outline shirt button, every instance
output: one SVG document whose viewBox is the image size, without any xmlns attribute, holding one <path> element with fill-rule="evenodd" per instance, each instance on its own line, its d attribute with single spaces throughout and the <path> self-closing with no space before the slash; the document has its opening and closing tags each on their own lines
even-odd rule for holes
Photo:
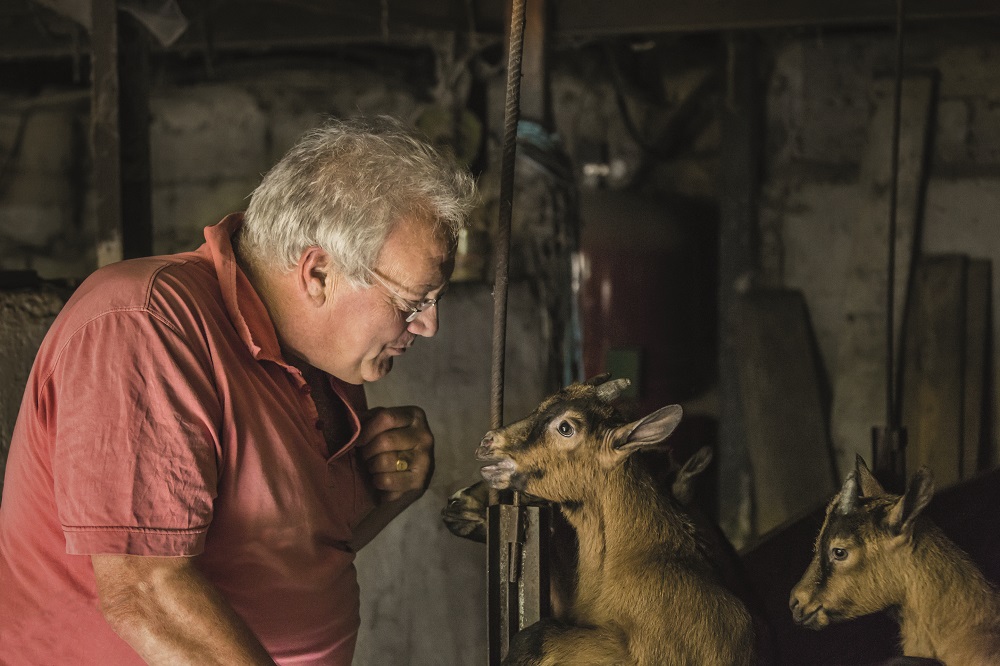
<svg viewBox="0 0 1000 666">
<path fill-rule="evenodd" d="M 311 393 L 312 389 L 310 385 L 308 384 L 303 384 L 300 389 L 302 393 L 307 395 Z"/>
<path fill-rule="evenodd" d="M 317 430 L 323 430 L 324 424 L 323 420 L 321 419 L 317 419 L 315 423 L 315 426 Z"/>
</svg>

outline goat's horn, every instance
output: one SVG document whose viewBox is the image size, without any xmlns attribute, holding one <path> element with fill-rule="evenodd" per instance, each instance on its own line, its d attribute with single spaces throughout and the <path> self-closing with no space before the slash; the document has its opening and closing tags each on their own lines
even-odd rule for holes
<svg viewBox="0 0 1000 666">
<path fill-rule="evenodd" d="M 854 508 L 859 497 L 859 487 L 857 478 L 855 472 L 852 471 L 847 477 L 838 497 L 837 510 L 841 514 L 846 515 L 850 513 Z"/>
<path fill-rule="evenodd" d="M 595 386 L 600 385 L 606 382 L 611 376 L 611 372 L 604 372 L 606 373 L 601 373 L 586 380 L 583 383 L 587 385 Z"/>
<path fill-rule="evenodd" d="M 615 400 L 631 383 L 629 379 L 625 378 L 620 378 L 603 383 L 597 387 L 597 397 L 602 400 L 608 402 Z"/>
</svg>

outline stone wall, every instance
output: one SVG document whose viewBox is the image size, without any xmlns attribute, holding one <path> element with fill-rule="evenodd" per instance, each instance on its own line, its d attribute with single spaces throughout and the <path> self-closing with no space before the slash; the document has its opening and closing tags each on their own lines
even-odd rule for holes
<svg viewBox="0 0 1000 666">
<path fill-rule="evenodd" d="M 891 109 L 895 45 L 890 33 L 832 34 L 783 41 L 774 51 L 768 94 L 768 147 L 761 213 L 762 285 L 798 288 L 805 296 L 835 404 L 838 377 L 847 370 L 838 366 L 838 352 L 853 322 L 844 292 L 859 249 L 853 238 L 858 221 L 866 212 L 867 180 L 861 163 L 871 147 L 885 145 L 884 165 L 890 161 L 889 139 L 872 134 L 875 112 Z M 970 34 L 918 25 L 907 34 L 905 56 L 906 76 L 936 81 L 926 187 L 916 249 L 923 254 L 957 253 L 992 262 L 995 276 L 1000 260 L 1000 235 L 997 231 L 997 205 L 1000 198 L 1000 43 Z M 871 451 L 867 429 L 855 428 L 834 445 L 839 449 Z M 883 239 L 860 250 L 871 254 L 876 265 L 884 265 L 888 242 Z M 997 348 L 1000 290 L 992 289 L 992 346 Z M 989 395 L 988 419 L 995 424 L 997 413 L 995 395 Z M 842 390 L 884 391 L 884 382 L 873 388 L 841 386 Z M 1000 375 L 995 361 L 989 370 L 995 387 Z M 996 465 L 996 434 L 988 432 Z M 899 255 L 896 263 L 902 271 L 909 257 Z M 904 124 L 914 110 L 904 103 Z M 903 152 L 915 149 L 904 137 Z M 908 193 L 900 192 L 900 212 Z M 882 418 L 866 425 L 884 425 Z M 902 322 L 897 312 L 897 333 Z"/>
</svg>

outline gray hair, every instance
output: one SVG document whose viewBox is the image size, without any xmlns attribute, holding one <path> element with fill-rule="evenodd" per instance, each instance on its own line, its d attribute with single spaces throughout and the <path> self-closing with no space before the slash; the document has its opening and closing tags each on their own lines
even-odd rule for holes
<svg viewBox="0 0 1000 666">
<path fill-rule="evenodd" d="M 467 169 L 440 153 L 393 118 L 382 116 L 370 119 L 331 120 L 307 133 L 265 176 L 250 198 L 238 240 L 241 254 L 255 269 L 270 265 L 289 271 L 307 247 L 318 246 L 328 253 L 345 279 L 355 286 L 369 285 L 367 270 L 373 267 L 386 239 L 399 221 L 410 216 L 430 220 L 454 243 L 476 202 L 475 184 Z"/>
</svg>

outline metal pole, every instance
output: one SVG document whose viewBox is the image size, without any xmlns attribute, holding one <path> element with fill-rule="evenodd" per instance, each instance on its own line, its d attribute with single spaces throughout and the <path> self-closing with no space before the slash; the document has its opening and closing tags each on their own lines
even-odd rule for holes
<svg viewBox="0 0 1000 666">
<path fill-rule="evenodd" d="M 905 485 L 906 473 L 905 464 L 906 432 L 900 421 L 895 381 L 897 370 L 895 344 L 894 310 L 895 304 L 895 263 L 898 207 L 899 153 L 901 126 L 904 0 L 897 0 L 896 23 L 896 63 L 890 169 L 891 173 L 889 199 L 886 317 L 886 368 L 886 415 L 884 428 L 874 427 L 872 432 L 873 466 L 883 478 L 883 482 L 894 491 Z"/>
<path fill-rule="evenodd" d="M 494 242 L 495 264 L 492 371 L 491 428 L 500 428 L 503 423 L 508 276 L 517 133 L 520 110 L 520 86 L 525 16 L 523 0 L 512 0 L 508 40 L 508 56 L 498 226 Z M 520 577 L 523 549 L 527 536 L 528 518 L 516 494 L 505 493 L 500 497 L 491 491 L 488 512 L 487 548 L 489 663 L 496 666 L 506 654 L 510 639 L 520 627 Z"/>
</svg>

